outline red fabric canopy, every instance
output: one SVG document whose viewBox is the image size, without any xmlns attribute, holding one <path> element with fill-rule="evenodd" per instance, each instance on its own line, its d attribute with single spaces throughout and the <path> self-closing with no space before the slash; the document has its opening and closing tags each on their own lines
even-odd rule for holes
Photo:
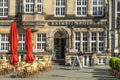
<svg viewBox="0 0 120 80">
<path fill-rule="evenodd" d="M 35 60 L 34 59 L 32 52 L 32 39 L 31 30 L 32 29 L 28 28 L 26 30 L 26 38 L 25 42 L 26 50 L 27 52 L 25 61 L 29 63 L 31 63 Z"/>
<path fill-rule="evenodd" d="M 10 39 L 9 38 L 10 42 L 10 48 L 12 55 L 10 59 L 10 64 L 16 66 L 18 63 L 18 58 L 17 54 L 18 46 L 18 34 L 16 26 L 16 22 L 12 22 L 11 25 L 9 37 Z"/>
</svg>

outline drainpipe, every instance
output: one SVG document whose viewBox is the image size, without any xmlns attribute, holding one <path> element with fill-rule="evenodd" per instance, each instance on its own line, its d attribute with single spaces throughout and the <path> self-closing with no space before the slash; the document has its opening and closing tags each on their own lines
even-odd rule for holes
<svg viewBox="0 0 120 80">
<path fill-rule="evenodd" d="M 19 4 L 20 8 L 19 12 L 22 13 L 22 0 L 20 0 L 20 6 Z"/>
</svg>

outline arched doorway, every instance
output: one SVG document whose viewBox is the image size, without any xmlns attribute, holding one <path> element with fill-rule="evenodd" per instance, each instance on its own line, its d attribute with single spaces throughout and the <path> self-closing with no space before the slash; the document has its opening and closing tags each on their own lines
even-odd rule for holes
<svg viewBox="0 0 120 80">
<path fill-rule="evenodd" d="M 65 30 L 61 29 L 62 30 L 58 30 L 54 35 L 54 55 L 56 59 L 64 59 L 65 58 L 66 48 L 68 48 L 69 41 L 68 38 L 68 34 Z"/>
</svg>

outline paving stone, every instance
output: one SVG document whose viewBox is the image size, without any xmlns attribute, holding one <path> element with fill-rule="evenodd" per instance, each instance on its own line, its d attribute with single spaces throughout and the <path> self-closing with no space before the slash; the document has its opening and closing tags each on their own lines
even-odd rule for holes
<svg viewBox="0 0 120 80">
<path fill-rule="evenodd" d="M 13 73 L 12 73 L 8 75 L 0 76 L 0 80 L 119 80 L 118 78 L 113 75 L 109 66 L 96 66 L 87 68 L 83 68 L 79 70 L 79 67 L 75 67 L 75 69 L 71 70 L 71 67 L 69 66 L 65 66 L 53 65 L 53 70 L 49 72 L 42 72 L 38 75 L 35 76 L 31 78 L 17 78 L 11 75 L 13 75 Z"/>
</svg>

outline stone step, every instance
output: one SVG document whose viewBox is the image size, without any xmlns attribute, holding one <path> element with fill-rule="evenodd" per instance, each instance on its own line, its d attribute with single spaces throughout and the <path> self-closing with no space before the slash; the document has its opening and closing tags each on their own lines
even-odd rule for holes
<svg viewBox="0 0 120 80">
<path fill-rule="evenodd" d="M 65 60 L 63 59 L 55 59 L 57 60 L 53 60 L 53 63 L 56 65 L 65 65 Z"/>
</svg>

